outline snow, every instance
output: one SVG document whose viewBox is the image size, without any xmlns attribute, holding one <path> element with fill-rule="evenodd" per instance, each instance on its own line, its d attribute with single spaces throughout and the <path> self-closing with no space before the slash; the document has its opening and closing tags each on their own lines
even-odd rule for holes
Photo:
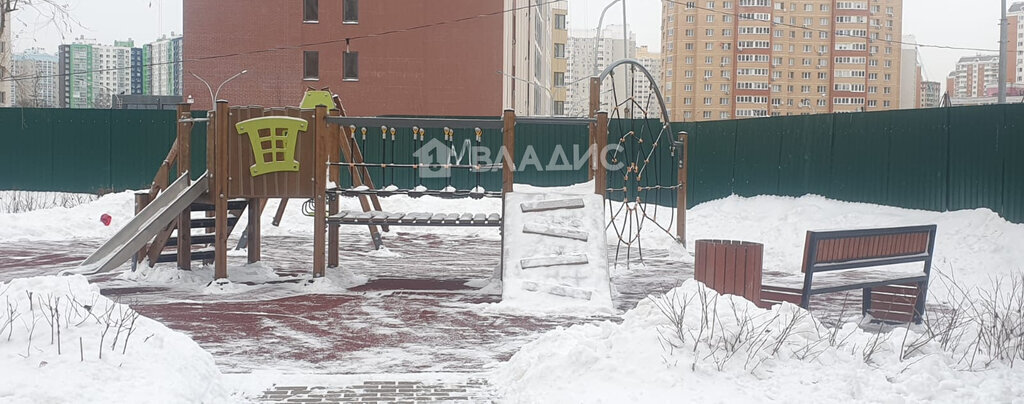
<svg viewBox="0 0 1024 404">
<path fill-rule="evenodd" d="M 0 401 L 12 403 L 65 402 L 71 399 L 92 402 L 150 402 L 155 396 L 166 402 L 224 402 L 231 399 L 212 357 L 188 337 L 148 318 L 139 316 L 129 328 L 133 312 L 128 306 L 116 303 L 99 294 L 99 289 L 81 276 L 54 277 L 19 278 L 0 286 L 4 312 L 0 317 L 0 326 L 7 325 L 0 344 Z M 59 327 L 49 326 L 54 316 L 61 320 Z M 59 307 L 59 314 L 51 317 L 49 307 Z M 114 325 L 103 335 L 108 323 Z M 60 331 L 59 339 L 54 331 L 57 327 Z"/>
<path fill-rule="evenodd" d="M 1022 362 L 1013 367 L 999 359 L 980 367 L 962 362 L 963 347 L 946 348 L 926 339 L 923 327 L 886 327 L 857 323 L 822 324 L 807 312 L 790 304 L 761 309 L 733 296 L 720 296 L 692 280 L 666 294 L 669 302 L 690 302 L 681 323 L 691 332 L 680 339 L 655 299 L 645 300 L 621 316 L 621 324 L 609 321 L 557 329 L 530 343 L 488 376 L 508 402 L 636 402 L 721 401 L 996 402 L 1019 402 L 1024 395 Z M 765 271 L 799 274 L 806 231 L 931 224 L 938 226 L 929 305 L 950 305 L 965 295 L 944 286 L 954 283 L 965 290 L 993 291 L 993 282 L 1024 270 L 1024 225 L 1009 223 L 988 209 L 935 212 L 838 201 L 810 195 L 799 197 L 729 197 L 696 206 L 688 211 L 686 247 L 653 225 L 642 229 L 644 248 L 667 250 L 672 258 L 689 263 L 696 239 L 732 239 L 763 243 Z M 83 396 L 85 401 L 145 401 L 152 396 L 187 402 L 230 400 L 228 391 L 256 391 L 274 380 L 302 377 L 267 374 L 232 377 L 227 388 L 211 357 L 186 337 L 146 318 L 140 318 L 125 354 L 105 350 L 103 360 L 96 358 L 100 326 L 91 320 L 62 330 L 62 355 L 48 342 L 49 326 L 40 319 L 29 350 L 25 325 L 16 320 L 11 341 L 0 331 L 0 402 L 45 402 Z M 229 267 L 229 283 L 214 283 L 210 266 L 187 272 L 160 266 L 119 274 L 119 281 L 140 285 L 184 285 L 216 300 L 312 293 L 341 293 L 366 281 L 345 271 L 328 271 L 328 278 L 309 282 L 283 282 L 296 277 L 276 274 L 270 267 L 259 263 Z M 133 216 L 133 193 L 122 192 L 71 208 L 51 208 L 16 214 L 0 213 L 0 242 L 90 240 L 108 239 Z M 41 313 L 29 311 L 25 290 L 35 290 L 36 295 L 75 296 L 79 301 L 96 299 L 95 307 L 122 307 L 103 297 L 80 276 L 19 279 L 0 286 L 4 299 L 10 297 L 24 318 Z M 381 199 L 384 211 L 498 213 L 502 210 L 501 199 L 457 200 L 429 197 L 392 197 Z M 300 212 L 301 201 L 291 200 L 280 228 L 269 224 L 279 201 L 272 200 L 266 209 L 264 235 L 311 237 L 311 220 Z M 405 232 L 500 240 L 499 231 L 485 228 L 401 228 Z M 545 188 L 516 185 L 516 192 L 588 193 L 593 185 L 581 184 L 569 187 Z M 700 302 L 713 297 L 716 331 L 698 335 L 704 311 Z M 341 226 L 344 236 L 370 239 L 364 226 Z M 735 350 L 725 349 L 725 338 L 747 336 Z M 341 198 L 342 209 L 359 209 L 358 198 Z M 908 341 L 927 341 L 908 355 L 903 355 Z M 402 259 L 389 250 L 371 251 L 366 254 Z M 76 340 L 82 336 L 86 361 L 80 362 Z M 659 224 L 670 229 L 671 214 L 659 214 Z M 108 228 L 98 220 L 104 212 L 115 218 Z M 618 267 L 611 275 L 648 269 Z M 472 308 L 484 313 L 497 309 L 485 303 Z M 968 337 L 980 332 L 973 324 L 963 328 Z M 831 333 L 842 336 L 842 343 L 830 342 Z M 609 243 L 617 239 L 613 229 L 608 229 Z M 749 330 L 769 330 L 755 338 Z"/>
<path fill-rule="evenodd" d="M 900 327 L 885 333 L 849 322 L 836 331 L 835 342 L 829 342 L 833 329 L 820 323 L 802 309 L 790 304 L 778 305 L 769 310 L 758 308 L 744 299 L 728 295 L 722 296 L 691 279 L 658 300 L 646 299 L 624 315 L 621 325 L 610 322 L 575 326 L 550 332 L 524 347 L 490 377 L 506 402 L 673 403 L 684 397 L 687 402 L 805 402 L 809 400 L 828 402 L 997 402 L 1020 400 L 1024 395 L 1024 369 L 997 362 L 985 370 L 968 371 L 956 359 L 956 354 L 944 351 L 935 340 L 906 355 L 905 341 L 918 341 L 923 330 Z M 679 337 L 661 306 L 681 314 L 683 337 Z"/>
</svg>

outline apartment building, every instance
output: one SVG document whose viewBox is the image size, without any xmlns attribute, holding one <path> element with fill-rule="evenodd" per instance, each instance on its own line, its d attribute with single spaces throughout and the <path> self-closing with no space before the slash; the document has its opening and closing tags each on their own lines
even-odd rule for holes
<svg viewBox="0 0 1024 404">
<path fill-rule="evenodd" d="M 922 81 L 920 84 L 920 88 L 919 93 L 921 97 L 919 104 L 921 108 L 933 108 L 941 106 L 941 83 L 934 81 Z"/>
<path fill-rule="evenodd" d="M 999 65 L 999 55 L 978 55 L 977 56 L 963 57 L 958 60 L 955 71 L 951 72 L 947 79 L 947 91 L 952 98 L 965 98 L 986 97 L 990 89 L 998 89 Z"/>
<path fill-rule="evenodd" d="M 624 58 L 633 58 L 637 56 L 636 35 L 625 26 L 612 24 L 602 28 L 599 35 L 596 29 L 571 30 L 568 41 L 569 58 L 567 94 L 569 106 L 568 115 L 575 116 L 588 116 L 590 88 L 589 78 L 597 75 L 612 63 Z M 627 99 L 633 77 L 626 69 L 621 74 L 617 74 L 605 80 L 603 84 L 608 91 L 602 93 L 600 98 L 602 110 L 611 112 L 616 106 L 616 99 L 620 103 Z M 636 109 L 632 108 L 631 115 Z"/>
<path fill-rule="evenodd" d="M 567 50 L 568 34 L 567 20 L 568 14 L 568 5 L 567 1 L 559 1 L 553 5 L 553 25 L 552 29 L 553 51 L 553 56 L 551 64 L 553 75 L 553 83 L 554 87 L 552 91 L 553 102 L 552 115 L 566 115 L 566 103 L 567 99 L 566 76 L 568 72 L 568 54 Z"/>
<path fill-rule="evenodd" d="M 59 106 L 58 93 L 58 57 L 54 54 L 49 54 L 40 48 L 33 48 L 13 56 L 13 75 L 19 79 L 13 82 L 12 101 L 13 106 L 32 108 L 55 108 Z"/>
<path fill-rule="evenodd" d="M 101 45 L 92 40 L 80 37 L 71 44 L 60 45 L 58 53 L 58 72 L 60 76 L 58 83 L 58 97 L 61 108 L 114 108 L 119 96 L 131 93 L 132 83 L 131 55 L 132 41 L 117 41 L 112 45 Z"/>
<path fill-rule="evenodd" d="M 183 95 L 183 71 L 182 67 L 183 53 L 183 38 L 179 36 L 175 37 L 173 31 L 170 37 L 165 36 L 154 42 L 143 46 L 141 54 L 141 74 L 142 94 L 151 95 L 174 95 L 179 96 Z"/>
<path fill-rule="evenodd" d="M 899 91 L 899 109 L 911 109 L 920 108 L 922 96 L 920 92 L 923 87 L 919 84 L 923 81 L 922 68 L 919 51 L 917 45 L 916 37 L 912 35 L 904 35 L 901 48 L 900 79 L 901 85 Z"/>
<path fill-rule="evenodd" d="M 663 6 L 662 45 L 666 102 L 673 120 L 693 121 L 834 112 L 850 112 L 895 109 L 899 107 L 902 0 L 870 0 L 848 1 L 814 0 L 798 1 L 748 0 L 720 1 L 706 0 L 680 3 L 666 2 Z"/>
<path fill-rule="evenodd" d="M 183 0 L 184 96 L 195 98 L 194 109 L 210 108 L 209 89 L 188 72 L 201 76 L 216 90 L 221 82 L 244 70 L 248 72 L 223 86 L 218 97 L 236 103 L 253 104 L 268 107 L 297 105 L 306 88 L 329 88 L 340 96 L 349 115 L 430 115 L 497 116 L 505 108 L 515 108 L 518 114 L 550 115 L 555 104 L 552 100 L 555 8 L 551 2 L 540 4 L 525 0 L 383 0 L 368 1 L 276 0 Z"/>
<path fill-rule="evenodd" d="M 642 109 L 635 110 L 632 116 L 635 118 L 649 118 L 653 119 L 661 117 L 661 108 L 652 88 L 652 84 L 650 80 L 646 75 L 637 73 L 632 78 L 633 83 L 632 86 L 633 96 Z M 650 52 L 647 46 L 641 46 L 635 50 L 635 57 L 640 64 L 646 68 L 651 75 L 660 89 L 660 83 L 656 82 L 661 79 L 662 63 L 661 54 L 657 52 Z"/>
</svg>

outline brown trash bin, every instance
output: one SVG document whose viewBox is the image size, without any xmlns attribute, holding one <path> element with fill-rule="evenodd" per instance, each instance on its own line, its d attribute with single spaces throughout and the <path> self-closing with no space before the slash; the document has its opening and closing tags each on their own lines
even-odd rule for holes
<svg viewBox="0 0 1024 404">
<path fill-rule="evenodd" d="M 763 258 L 763 245 L 759 243 L 730 240 L 697 240 L 694 275 L 696 280 L 703 282 L 709 287 L 723 294 L 731 294 L 743 297 L 759 305 L 760 299 Z"/>
</svg>

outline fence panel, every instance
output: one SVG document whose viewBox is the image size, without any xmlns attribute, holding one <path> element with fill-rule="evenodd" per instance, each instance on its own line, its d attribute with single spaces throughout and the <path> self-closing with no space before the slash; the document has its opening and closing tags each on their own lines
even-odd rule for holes
<svg viewBox="0 0 1024 404">
<path fill-rule="evenodd" d="M 778 195 L 801 196 L 807 194 L 828 195 L 831 179 L 833 114 L 822 114 L 785 118 L 787 123 L 782 133 L 779 167 L 779 180 Z"/>
<path fill-rule="evenodd" d="M 89 192 L 114 191 L 111 182 L 111 161 L 110 110 L 69 110 L 53 123 L 53 144 L 54 162 L 53 185 L 54 189 L 72 192 Z"/>
<path fill-rule="evenodd" d="M 921 109 L 915 110 L 895 111 L 872 113 L 870 117 L 876 124 L 888 128 L 890 144 L 889 153 L 888 186 L 885 199 L 877 202 L 887 205 L 929 210 L 942 210 L 946 209 L 948 144 L 945 140 L 948 130 L 946 109 Z"/>
<path fill-rule="evenodd" d="M 949 137 L 950 157 L 949 168 L 950 184 L 948 209 L 955 210 L 987 207 L 997 212 L 1001 211 L 1002 205 L 1003 166 L 999 146 L 999 135 L 1004 122 L 1002 108 L 989 106 L 953 108 L 949 110 Z"/>
<path fill-rule="evenodd" d="M 726 197 L 733 193 L 733 184 L 735 161 L 737 121 L 713 121 L 699 123 L 691 134 L 689 142 L 688 198 L 687 205 L 692 206 L 705 202 Z"/>
<path fill-rule="evenodd" d="M 54 169 L 63 167 L 54 163 L 53 118 L 47 109 L 28 109 L 0 108 L 0 138 L 5 146 L 0 148 L 0 189 L 25 190 L 37 191 L 58 190 L 53 183 Z"/>
<path fill-rule="evenodd" d="M 1018 104 L 1003 105 L 1004 126 L 1000 136 L 1000 148 L 1004 166 L 1003 183 L 1003 200 L 1002 209 L 999 211 L 1004 218 L 1015 223 L 1024 223 L 1024 105 Z"/>
<path fill-rule="evenodd" d="M 562 125 L 516 124 L 516 153 L 515 160 L 518 165 L 515 175 L 515 183 L 546 187 L 571 185 L 588 181 L 588 160 L 585 158 L 589 144 L 589 129 L 587 125 Z M 500 140 L 495 146 L 500 146 Z"/>
<path fill-rule="evenodd" d="M 112 113 L 110 124 L 110 155 L 111 183 L 110 188 L 119 190 L 148 188 L 159 166 L 170 150 L 176 136 L 174 120 L 175 111 L 162 111 L 128 110 Z M 170 177 L 175 177 L 175 172 L 170 172 Z"/>
<path fill-rule="evenodd" d="M 883 126 L 872 123 L 873 114 L 854 113 L 852 114 L 836 114 L 834 118 L 833 137 L 831 183 L 828 196 L 837 199 L 857 202 L 878 203 L 884 199 L 887 187 L 890 131 Z"/>
<path fill-rule="evenodd" d="M 793 120 L 785 119 L 760 118 L 737 121 L 735 164 L 733 187 L 733 193 L 747 197 L 766 194 L 771 195 L 778 194 L 779 190 L 780 162 L 780 151 L 782 135 L 786 127 Z"/>
</svg>

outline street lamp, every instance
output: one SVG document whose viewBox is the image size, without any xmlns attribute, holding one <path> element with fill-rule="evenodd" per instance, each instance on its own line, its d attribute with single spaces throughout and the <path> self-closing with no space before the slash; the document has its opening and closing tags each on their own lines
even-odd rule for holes
<svg viewBox="0 0 1024 404">
<path fill-rule="evenodd" d="M 108 96 L 112 97 L 117 100 L 117 105 L 119 109 L 122 103 L 121 100 L 118 96 L 123 95 L 124 91 L 123 90 L 119 93 L 107 86 L 102 84 L 96 83 L 96 85 L 100 87 L 106 91 Z M 114 109 L 115 104 L 114 101 L 108 99 L 108 109 Z"/>
<path fill-rule="evenodd" d="M 225 84 L 238 77 L 248 72 L 244 69 L 237 73 L 220 83 L 215 92 L 207 81 L 195 73 L 190 71 L 189 70 L 189 75 L 190 74 L 202 82 L 208 89 L 211 99 L 211 109 L 215 106 L 217 98 L 219 92 Z"/>
<path fill-rule="evenodd" d="M 594 52 L 593 75 L 597 76 L 600 72 L 598 65 L 598 45 L 600 40 L 601 34 L 601 28 L 606 12 L 616 3 L 621 0 L 613 0 L 602 10 L 597 27 L 594 44 L 595 45 Z M 623 47 L 625 48 L 628 47 L 628 41 L 624 41 Z M 626 31 L 625 21 L 624 23 L 623 30 Z"/>
</svg>

